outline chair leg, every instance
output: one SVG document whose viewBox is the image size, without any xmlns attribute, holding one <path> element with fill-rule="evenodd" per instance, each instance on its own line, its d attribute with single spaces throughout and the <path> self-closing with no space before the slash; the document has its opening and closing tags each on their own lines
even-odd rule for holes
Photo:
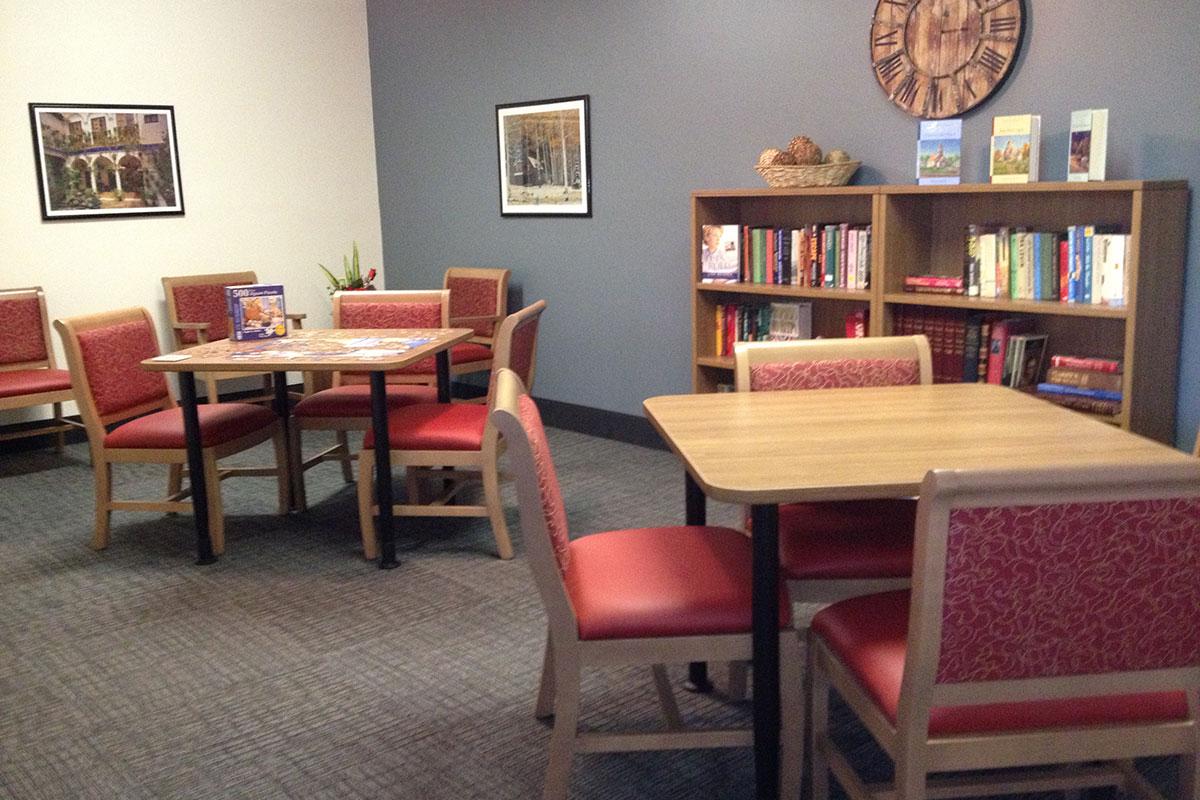
<svg viewBox="0 0 1200 800">
<path fill-rule="evenodd" d="M 339 448 L 339 453 L 344 481 L 347 483 L 354 483 L 354 478 L 351 466 L 348 436 L 347 431 L 336 431 L 336 437 Z"/>
<path fill-rule="evenodd" d="M 779 676 L 781 711 L 781 744 L 779 784 L 781 797 L 785 800 L 799 800 L 802 782 L 805 731 L 804 718 L 805 695 L 803 684 L 803 656 L 798 633 L 791 628 L 781 632 L 779 650 L 781 659 Z"/>
<path fill-rule="evenodd" d="M 375 502 L 373 481 L 374 463 L 374 451 L 365 447 L 360 453 L 358 463 L 359 470 L 357 486 L 357 494 L 360 530 L 365 558 L 373 561 L 377 556 L 377 543 L 374 513 Z"/>
<path fill-rule="evenodd" d="M 535 707 L 535 717 L 539 719 L 545 719 L 553 716 L 554 690 L 554 661 L 549 632 L 547 634 L 542 670 Z"/>
<path fill-rule="evenodd" d="M 182 482 L 183 464 L 179 463 L 168 464 L 168 479 L 167 494 L 169 498 L 178 494 L 182 489 Z"/>
<path fill-rule="evenodd" d="M 810 744 L 809 749 L 811 761 L 811 800 L 829 800 L 829 765 L 823 752 L 821 743 L 828 733 L 830 681 L 818 667 L 814 651 L 814 638 L 810 632 L 808 640 L 808 666 L 807 673 L 810 677 L 811 697 L 810 704 L 811 712 Z"/>
<path fill-rule="evenodd" d="M 56 453 L 62 453 L 65 446 L 65 431 L 59 430 L 56 434 L 55 447 Z M 53 418 L 56 423 L 62 425 L 62 402 L 52 404 L 53 414 Z"/>
<path fill-rule="evenodd" d="M 223 505 L 221 495 L 221 485 L 216 457 L 210 451 L 206 451 L 203 456 L 204 462 L 204 474 L 201 479 L 205 481 L 208 500 L 208 518 L 210 538 L 214 555 L 223 555 L 225 545 Z"/>
<path fill-rule="evenodd" d="M 748 699 L 748 678 L 750 666 L 750 662 L 744 661 L 732 661 L 728 665 L 727 699 L 732 702 L 741 702 Z"/>
<path fill-rule="evenodd" d="M 549 757 L 544 786 L 543 800 L 567 800 L 570 776 L 577 731 L 580 706 L 581 677 L 578 656 L 575 652 L 559 652 L 554 654 L 554 725 L 550 740 Z"/>
<path fill-rule="evenodd" d="M 109 545 L 110 535 L 111 505 L 112 493 L 112 464 L 93 454 L 93 467 L 95 482 L 95 524 L 91 547 L 97 550 L 105 549 Z"/>
<path fill-rule="evenodd" d="M 482 477 L 486 504 L 499 556 L 503 561 L 513 558 L 513 549 L 511 539 L 508 533 L 500 489 L 497 458 L 493 455 L 492 457 L 485 457 L 482 469 Z"/>
<path fill-rule="evenodd" d="M 206 391 L 206 398 L 205 402 L 209 404 L 219 403 L 219 392 L 217 386 L 217 380 L 210 375 L 206 375 L 205 379 Z"/>
<path fill-rule="evenodd" d="M 307 511 L 307 503 L 303 462 L 302 436 L 300 426 L 294 418 L 289 428 L 289 435 L 290 441 L 289 454 L 291 459 L 290 466 L 290 471 L 292 486 L 292 497 L 297 511 Z"/>
<path fill-rule="evenodd" d="M 1195 753 L 1179 757 L 1179 797 L 1183 800 L 1200 800 L 1200 757 Z"/>
<path fill-rule="evenodd" d="M 286 436 L 283 431 L 279 430 L 273 436 L 276 461 L 276 472 L 278 488 L 278 512 L 280 516 L 286 516 L 292 504 L 291 485 L 291 464 Z"/>
<path fill-rule="evenodd" d="M 406 495 L 406 502 L 410 505 L 424 505 L 422 488 L 423 480 L 418 469 L 414 467 L 410 467 L 405 469 Z"/>
</svg>

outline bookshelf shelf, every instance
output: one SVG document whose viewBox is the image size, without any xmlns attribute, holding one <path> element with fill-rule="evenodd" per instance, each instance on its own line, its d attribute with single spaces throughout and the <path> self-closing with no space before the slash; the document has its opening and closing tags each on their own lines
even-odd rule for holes
<svg viewBox="0 0 1200 800">
<path fill-rule="evenodd" d="M 1036 333 L 1047 333 L 1049 352 L 1121 359 L 1124 364 L 1122 411 L 1114 417 L 1089 416 L 1165 442 L 1173 441 L 1189 192 L 1187 181 L 1113 181 L 1088 183 L 981 184 L 952 186 L 883 185 L 824 188 L 704 190 L 691 194 L 693 390 L 706 393 L 732 381 L 732 358 L 715 355 L 715 314 L 718 304 L 804 300 L 812 303 L 813 335 L 831 338 L 845 335 L 845 316 L 860 309 L 868 312 L 868 336 L 895 333 L 897 312 L 923 309 L 966 317 L 972 314 L 1028 316 Z M 967 224 L 998 225 L 1056 232 L 1081 224 L 1105 225 L 1131 236 L 1125 307 L 902 292 L 906 275 L 961 276 Z M 701 226 L 708 224 L 786 227 L 832 222 L 871 226 L 871 288 L 859 291 L 743 283 L 700 283 Z"/>
</svg>

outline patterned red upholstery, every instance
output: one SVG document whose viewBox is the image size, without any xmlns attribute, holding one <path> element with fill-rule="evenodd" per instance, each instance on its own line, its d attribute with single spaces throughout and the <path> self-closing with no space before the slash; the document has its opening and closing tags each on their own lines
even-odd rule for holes
<svg viewBox="0 0 1200 800">
<path fill-rule="evenodd" d="M 104 446 L 111 449 L 184 449 L 186 445 L 181 408 L 173 408 L 152 413 L 127 422 L 105 436 Z M 244 403 L 201 404 L 197 408 L 201 431 L 201 442 L 204 447 L 216 446 L 250 434 L 271 424 L 278 418 L 272 411 L 261 406 Z"/>
<path fill-rule="evenodd" d="M 340 306 L 340 328 L 375 328 L 379 329 L 416 328 L 442 328 L 442 314 L 440 302 L 382 302 L 343 302 Z M 436 371 L 436 360 L 431 356 L 389 374 L 406 375 L 433 375 Z M 367 383 L 369 379 L 366 373 L 356 372 L 343 372 L 342 379 L 345 384 Z"/>
<path fill-rule="evenodd" d="M 358 384 L 337 387 L 317 392 L 301 399 L 294 408 L 292 413 L 296 417 L 319 418 L 358 418 L 371 416 L 371 400 L 370 385 Z M 390 410 L 420 403 L 433 404 L 437 402 L 437 390 L 433 387 L 417 385 L 392 384 L 386 387 L 387 405 Z"/>
<path fill-rule="evenodd" d="M 571 569 L 563 576 L 577 619 L 580 639 L 587 640 L 750 633 L 751 625 L 751 543 L 742 533 L 726 527 L 681 526 L 611 531 L 582 537 L 569 543 Z M 790 605 L 781 592 L 779 624 L 783 629 L 791 625 Z"/>
<path fill-rule="evenodd" d="M 228 338 L 228 316 L 225 294 L 226 284 L 193 284 L 191 285 L 177 285 L 172 288 L 178 322 L 209 323 L 206 333 L 208 342 Z M 196 343 L 198 339 L 197 331 L 185 330 L 180 333 L 180 340 L 185 343 Z"/>
<path fill-rule="evenodd" d="M 489 408 L 480 404 L 435 404 L 407 405 L 389 413 L 388 422 L 390 448 L 407 450 L 432 450 L 477 451 L 482 449 L 483 435 Z M 374 448 L 374 430 L 368 430 L 364 442 L 364 448 Z"/>
<path fill-rule="evenodd" d="M 811 580 L 901 578 L 911 576 L 916 502 L 910 499 L 877 500 L 792 504 L 780 506 L 780 564 L 783 575 L 789 580 Z"/>
<path fill-rule="evenodd" d="M 25 370 L 0 371 L 0 398 L 5 398 L 66 390 L 71 388 L 70 373 L 64 370 L 35 369 Z"/>
<path fill-rule="evenodd" d="M 450 293 L 449 306 L 451 318 L 466 316 L 499 316 L 503 311 L 497 308 L 497 281 L 486 278 L 460 277 L 449 277 L 446 282 L 446 287 Z M 458 327 L 472 327 L 476 334 L 489 337 L 493 336 L 497 322 L 479 322 Z"/>
<path fill-rule="evenodd" d="M 0 364 L 8 364 L 47 360 L 47 348 L 44 340 L 40 305 L 37 297 L 0 300 Z"/>
<path fill-rule="evenodd" d="M 530 380 L 540 319 L 540 315 L 536 315 L 529 318 L 516 327 L 512 334 L 508 367 L 516 373 L 526 387 L 530 386 Z"/>
<path fill-rule="evenodd" d="M 455 365 L 468 364 L 492 359 L 494 354 L 491 348 L 474 342 L 463 342 L 453 346 L 450 350 L 450 364 Z"/>
<path fill-rule="evenodd" d="M 77 336 L 82 355 L 83 369 L 86 374 L 91 393 L 100 415 L 107 415 L 167 397 L 168 393 L 166 381 L 162 373 L 148 372 L 139 365 L 142 360 L 158 355 L 155 338 L 149 325 L 143 318 L 106 327 L 82 331 Z"/>
<path fill-rule="evenodd" d="M 947 683 L 1086 674 L 1197 666 L 1200 660 L 1200 498 L 1063 504 L 1045 506 L 953 509 L 950 515 L 941 654 L 936 680 Z"/>
<path fill-rule="evenodd" d="M 518 399 L 518 411 L 521 424 L 529 441 L 538 481 L 543 515 L 560 570 L 564 575 L 569 575 L 571 568 L 571 554 L 567 519 L 560 486 L 549 448 L 548 442 L 538 408 L 531 396 L 522 393 Z"/>
<path fill-rule="evenodd" d="M 770 362 L 753 365 L 750 371 L 751 391 L 778 390 L 805 390 L 827 388 L 859 388 L 918 384 L 920 380 L 919 363 L 914 359 L 896 359 L 875 358 L 871 359 L 837 359 L 785 362 Z"/>
<path fill-rule="evenodd" d="M 896 724 L 905 661 L 909 614 L 909 591 L 897 591 L 859 597 L 839 602 L 820 611 L 812 620 L 812 630 L 825 641 L 891 723 Z M 1187 719 L 1186 695 L 1182 692 L 1162 692 L 1120 696 L 1064 699 L 934 708 L 930 712 L 929 735 L 934 736 L 1071 727 L 1145 723 Z M 1068 547 L 1063 552 L 1077 553 Z"/>
</svg>

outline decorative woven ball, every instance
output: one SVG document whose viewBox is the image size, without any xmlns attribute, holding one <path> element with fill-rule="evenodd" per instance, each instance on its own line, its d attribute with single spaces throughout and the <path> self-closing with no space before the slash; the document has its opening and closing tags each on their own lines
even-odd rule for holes
<svg viewBox="0 0 1200 800">
<path fill-rule="evenodd" d="M 822 160 L 822 150 L 809 137 L 797 136 L 791 139 L 788 146 L 788 150 L 797 165 L 813 165 L 820 164 Z"/>
<path fill-rule="evenodd" d="M 824 157 L 824 163 L 843 163 L 852 160 L 850 156 L 846 151 L 839 149 L 834 149 L 826 153 Z"/>
<path fill-rule="evenodd" d="M 763 150 L 758 157 L 757 166 L 763 166 L 790 165 L 795 163 L 790 153 L 776 148 L 770 147 Z"/>
</svg>

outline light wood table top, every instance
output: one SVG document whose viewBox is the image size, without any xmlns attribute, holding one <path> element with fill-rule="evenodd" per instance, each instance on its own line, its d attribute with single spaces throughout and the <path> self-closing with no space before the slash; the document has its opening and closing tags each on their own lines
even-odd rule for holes
<svg viewBox="0 0 1200 800">
<path fill-rule="evenodd" d="M 937 385 L 777 392 L 699 394 L 653 397 L 643 403 L 648 418 L 709 498 L 727 502 L 756 504 L 914 496 L 929 469 L 1028 468 L 1069 465 L 1171 463 L 1192 458 L 1172 448 L 1017 391 L 990 384 L 941 384 Z"/>
<path fill-rule="evenodd" d="M 228 339 L 199 345 L 168 354 L 144 360 L 141 366 L 150 371 L 175 372 L 239 371 L 250 372 L 277 371 L 327 371 L 348 370 L 389 371 L 403 367 L 464 341 L 475 334 L 470 328 L 448 329 L 320 329 L 296 330 L 284 338 L 238 342 Z"/>
</svg>

